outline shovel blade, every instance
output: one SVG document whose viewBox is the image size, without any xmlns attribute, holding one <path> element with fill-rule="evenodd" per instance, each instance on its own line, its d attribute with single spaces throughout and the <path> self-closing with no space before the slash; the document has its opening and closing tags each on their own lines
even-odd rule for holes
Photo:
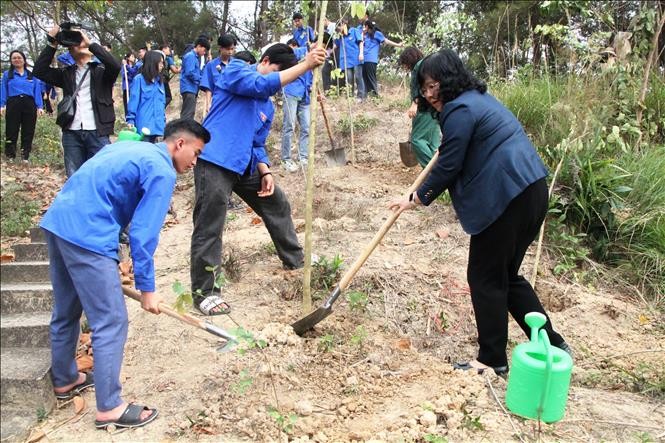
<svg viewBox="0 0 665 443">
<path fill-rule="evenodd" d="M 324 152 L 326 163 L 329 167 L 334 166 L 344 166 L 347 162 L 344 148 L 334 148 Z"/>
<path fill-rule="evenodd" d="M 412 167 L 417 165 L 418 163 L 417 159 L 412 149 L 410 140 L 406 142 L 399 142 L 400 153 L 400 157 L 403 164 L 408 167 Z"/>
<path fill-rule="evenodd" d="M 332 311 L 332 307 L 320 307 L 306 316 L 299 320 L 295 322 L 291 325 L 297 335 L 301 336 L 307 331 L 313 328 L 317 324 L 323 320 L 330 315 Z"/>
</svg>

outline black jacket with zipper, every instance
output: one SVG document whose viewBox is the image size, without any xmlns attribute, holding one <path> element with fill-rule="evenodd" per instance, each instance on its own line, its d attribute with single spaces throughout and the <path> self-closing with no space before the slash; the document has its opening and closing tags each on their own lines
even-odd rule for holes
<svg viewBox="0 0 665 443">
<path fill-rule="evenodd" d="M 114 132 L 115 112 L 113 102 L 113 87 L 121 69 L 121 62 L 98 43 L 91 43 L 89 49 L 101 62 L 91 61 L 89 64 L 90 68 L 91 94 L 92 107 L 98 136 L 108 136 Z M 34 76 L 45 82 L 61 88 L 65 96 L 72 95 L 76 87 L 76 75 L 77 65 L 68 66 L 63 68 L 55 68 L 49 67 L 57 50 L 48 44 L 40 54 L 34 65 L 33 72 Z"/>
</svg>

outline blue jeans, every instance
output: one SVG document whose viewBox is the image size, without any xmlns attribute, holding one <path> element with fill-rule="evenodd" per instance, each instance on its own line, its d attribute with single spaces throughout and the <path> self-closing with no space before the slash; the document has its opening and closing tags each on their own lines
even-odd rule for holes
<svg viewBox="0 0 665 443">
<path fill-rule="evenodd" d="M 83 163 L 94 156 L 102 148 L 110 143 L 109 136 L 98 136 L 96 130 L 63 130 L 62 142 L 64 153 L 64 161 L 66 174 L 69 178 L 74 172 L 80 168 Z"/>
<path fill-rule="evenodd" d="M 74 382 L 79 377 L 75 359 L 76 349 L 79 340 L 81 315 L 84 310 L 92 332 L 92 344 L 94 349 L 95 369 L 95 390 L 97 411 L 108 411 L 122 404 L 121 394 L 120 373 L 128 328 L 128 318 L 116 261 L 110 258 L 84 249 L 66 241 L 49 231 L 45 231 L 50 263 L 50 276 L 53 289 L 54 303 L 50 329 L 52 367 L 51 371 L 54 387 L 62 387 Z"/>
<path fill-rule="evenodd" d="M 291 158 L 291 141 L 295 126 L 296 115 L 300 126 L 299 153 L 299 160 L 306 160 L 308 157 L 308 141 L 310 118 L 310 104 L 303 104 L 305 99 L 285 94 L 282 133 L 281 160 L 286 160 Z"/>
<path fill-rule="evenodd" d="M 345 71 L 345 78 L 347 86 L 350 86 L 353 92 L 355 89 L 357 97 L 361 99 L 365 99 L 367 95 L 363 77 L 363 65 L 361 64 L 351 68 L 347 68 Z"/>
</svg>

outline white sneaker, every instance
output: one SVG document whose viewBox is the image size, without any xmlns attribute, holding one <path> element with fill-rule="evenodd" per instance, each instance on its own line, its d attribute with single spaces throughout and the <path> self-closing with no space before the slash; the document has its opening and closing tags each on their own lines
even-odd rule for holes
<svg viewBox="0 0 665 443">
<path fill-rule="evenodd" d="M 306 168 L 308 167 L 308 159 L 306 158 L 301 158 L 299 161 L 301 167 Z"/>
<path fill-rule="evenodd" d="M 288 160 L 282 160 L 282 167 L 287 171 L 291 173 L 295 172 L 300 168 L 290 159 L 286 159 Z"/>
</svg>

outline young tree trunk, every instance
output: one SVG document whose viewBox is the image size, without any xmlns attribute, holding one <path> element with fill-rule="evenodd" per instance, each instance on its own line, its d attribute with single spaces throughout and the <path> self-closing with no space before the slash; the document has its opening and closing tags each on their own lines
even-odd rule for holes
<svg viewBox="0 0 665 443">
<path fill-rule="evenodd" d="M 168 40 L 161 23 L 161 12 L 158 1 L 153 1 L 147 2 L 146 0 L 146 6 L 150 5 L 152 7 L 156 21 L 157 26 L 160 33 L 161 39 L 161 43 L 164 44 L 168 43 Z"/>
<path fill-rule="evenodd" d="M 223 8 L 221 26 L 221 30 L 222 34 L 227 32 L 227 28 L 229 11 L 230 0 L 224 0 L 223 4 Z"/>
</svg>

